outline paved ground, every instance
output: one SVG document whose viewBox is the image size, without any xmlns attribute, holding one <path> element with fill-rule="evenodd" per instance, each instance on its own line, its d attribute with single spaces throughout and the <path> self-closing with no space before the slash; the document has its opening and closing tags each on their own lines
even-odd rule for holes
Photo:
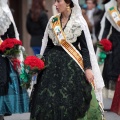
<svg viewBox="0 0 120 120">
<path fill-rule="evenodd" d="M 24 113 L 26 114 L 15 114 L 9 117 L 5 117 L 5 120 L 29 120 L 29 115 L 31 114 L 27 113 Z M 117 115 L 117 114 L 110 112 L 105 112 L 105 114 L 106 120 L 120 120 L 120 116 Z M 106 110 L 108 107 L 109 109 L 112 101 L 111 99 L 104 99 L 104 103 Z"/>
<path fill-rule="evenodd" d="M 105 116 L 106 120 L 120 120 L 120 116 L 119 116 L 116 114 L 112 112 L 106 112 L 105 110 Z M 111 105 L 112 101 L 111 99 L 104 99 L 104 105 L 106 109 L 109 109 Z"/>
</svg>

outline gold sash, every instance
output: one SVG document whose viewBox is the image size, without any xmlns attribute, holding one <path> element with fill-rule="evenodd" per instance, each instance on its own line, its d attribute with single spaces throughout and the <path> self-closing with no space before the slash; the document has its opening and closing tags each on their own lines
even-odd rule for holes
<svg viewBox="0 0 120 120">
<path fill-rule="evenodd" d="M 60 44 L 67 53 L 73 58 L 83 71 L 84 73 L 84 68 L 82 55 L 78 52 L 78 51 L 72 44 L 67 41 L 64 33 L 61 27 L 61 25 L 60 21 L 59 16 L 57 16 L 53 18 L 52 23 L 52 28 L 56 36 L 56 37 L 58 40 Z"/>
<path fill-rule="evenodd" d="M 118 25 L 120 28 L 120 15 L 118 11 L 115 7 L 111 7 L 110 9 L 109 7 L 109 12 L 111 17 L 117 26 Z"/>
<path fill-rule="evenodd" d="M 84 67 L 83 60 L 82 56 L 76 48 L 70 43 L 66 40 L 66 37 L 61 27 L 61 25 L 60 21 L 59 16 L 57 16 L 53 18 L 52 21 L 52 28 L 54 32 L 54 34 L 55 34 L 57 39 L 62 47 L 75 61 L 80 67 L 84 73 Z M 95 86 L 94 81 L 91 83 L 94 88 L 95 88 Z"/>
</svg>

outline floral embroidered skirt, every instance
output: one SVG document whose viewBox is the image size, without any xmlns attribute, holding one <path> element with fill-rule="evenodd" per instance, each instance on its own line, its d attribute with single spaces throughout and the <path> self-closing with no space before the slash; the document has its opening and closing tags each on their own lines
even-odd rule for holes
<svg viewBox="0 0 120 120">
<path fill-rule="evenodd" d="M 101 117 L 101 111 L 100 111 L 98 103 L 94 95 L 94 103 L 92 97 L 94 93 L 91 86 L 86 79 L 85 75 L 83 72 L 74 60 L 60 47 L 54 47 L 54 48 L 50 50 L 45 58 L 45 60 L 46 68 L 38 75 L 37 84 L 35 85 L 31 95 L 31 99 L 30 108 L 31 115 L 30 120 L 102 120 Z M 91 106 L 90 108 L 90 104 L 91 102 Z M 93 94 L 90 93 L 92 92 Z M 90 111 L 89 113 L 87 112 Z"/>
<path fill-rule="evenodd" d="M 14 113 L 22 113 L 29 112 L 29 97 L 27 92 L 25 88 L 24 90 L 20 85 L 20 79 L 19 81 L 17 73 L 13 70 L 13 68 L 11 64 L 8 65 L 10 65 L 10 69 L 9 73 L 10 81 L 8 83 L 7 93 L 3 95 L 0 95 L 0 115 L 10 115 Z"/>
</svg>

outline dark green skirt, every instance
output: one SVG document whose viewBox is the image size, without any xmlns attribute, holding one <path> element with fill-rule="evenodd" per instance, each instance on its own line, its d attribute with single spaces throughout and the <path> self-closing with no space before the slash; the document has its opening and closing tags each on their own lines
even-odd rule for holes
<svg viewBox="0 0 120 120">
<path fill-rule="evenodd" d="M 86 114 L 90 107 L 90 102 L 92 98 L 91 91 L 92 91 L 92 87 L 91 86 L 86 79 L 85 75 L 76 62 L 60 47 L 55 47 L 51 50 L 50 50 L 45 59 L 46 68 L 38 75 L 37 83 L 34 87 L 33 91 L 32 91 L 30 108 L 31 114 L 31 119 L 29 120 L 80 120 L 87 120 L 87 119 L 83 119 L 86 115 Z M 96 119 L 88 119 L 90 120 L 98 120 Z"/>
</svg>

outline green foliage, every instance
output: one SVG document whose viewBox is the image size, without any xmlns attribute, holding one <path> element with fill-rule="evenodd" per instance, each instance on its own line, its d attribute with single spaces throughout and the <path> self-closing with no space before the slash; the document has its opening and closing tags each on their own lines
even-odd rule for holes
<svg viewBox="0 0 120 120">
<path fill-rule="evenodd" d="M 20 50 L 19 50 L 18 46 L 14 46 L 13 48 L 9 49 L 7 49 L 4 53 L 5 56 L 17 56 L 15 55 L 19 54 Z"/>
</svg>

